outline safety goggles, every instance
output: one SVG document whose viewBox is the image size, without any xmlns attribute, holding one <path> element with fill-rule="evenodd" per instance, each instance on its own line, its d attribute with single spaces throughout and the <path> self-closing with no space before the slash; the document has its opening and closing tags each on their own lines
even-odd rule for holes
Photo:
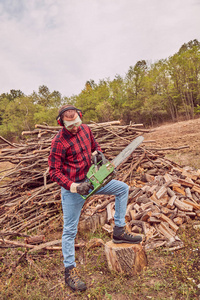
<svg viewBox="0 0 200 300">
<path fill-rule="evenodd" d="M 63 120 L 64 125 L 67 130 L 72 130 L 74 126 L 75 127 L 79 127 L 82 123 L 82 121 L 78 115 L 77 118 L 74 120 L 73 121 L 69 121 Z"/>
</svg>

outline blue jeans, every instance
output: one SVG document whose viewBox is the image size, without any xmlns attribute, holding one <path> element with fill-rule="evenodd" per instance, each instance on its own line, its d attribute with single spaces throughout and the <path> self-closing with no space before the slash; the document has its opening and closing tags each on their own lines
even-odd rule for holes
<svg viewBox="0 0 200 300">
<path fill-rule="evenodd" d="M 61 186 L 61 192 L 63 215 L 64 224 L 63 226 L 62 245 L 62 249 L 64 260 L 64 266 L 67 267 L 72 266 L 76 267 L 75 258 L 75 250 L 74 243 L 77 232 L 77 229 L 81 210 L 85 201 L 80 195 L 76 193 L 72 193 Z M 129 189 L 128 185 L 123 182 L 116 180 L 111 180 L 111 181 L 95 193 L 98 194 L 115 195 L 115 213 L 114 217 L 115 225 L 119 227 L 125 227 L 125 216 L 127 204 L 128 199 Z"/>
</svg>

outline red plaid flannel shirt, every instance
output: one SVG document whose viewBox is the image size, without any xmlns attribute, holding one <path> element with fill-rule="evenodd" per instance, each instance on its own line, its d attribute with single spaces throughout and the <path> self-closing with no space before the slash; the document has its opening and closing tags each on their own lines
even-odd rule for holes
<svg viewBox="0 0 200 300">
<path fill-rule="evenodd" d="M 51 180 L 57 182 L 61 186 L 70 191 L 70 187 L 73 182 L 79 182 L 85 179 L 88 171 L 91 165 L 91 153 L 96 150 L 102 151 L 99 145 L 95 140 L 90 128 L 86 124 L 82 124 L 79 128 L 77 134 L 73 135 L 67 130 L 63 127 L 55 137 L 52 141 L 51 145 L 51 149 L 48 161 Z"/>
</svg>

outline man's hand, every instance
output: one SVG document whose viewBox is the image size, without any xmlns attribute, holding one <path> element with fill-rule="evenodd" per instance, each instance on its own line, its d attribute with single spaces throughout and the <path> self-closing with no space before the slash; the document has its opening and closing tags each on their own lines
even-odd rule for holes
<svg viewBox="0 0 200 300">
<path fill-rule="evenodd" d="M 102 152 L 98 150 L 98 151 L 93 152 L 91 160 L 92 160 L 92 164 L 96 164 L 100 162 L 101 160 L 103 165 L 104 164 L 108 161 L 107 160 Z"/>
<path fill-rule="evenodd" d="M 70 191 L 73 193 L 77 193 L 81 195 L 86 195 L 88 194 L 90 189 L 93 189 L 93 187 L 91 183 L 89 182 L 84 182 L 79 184 L 75 183 L 72 183 L 70 187 Z"/>
</svg>

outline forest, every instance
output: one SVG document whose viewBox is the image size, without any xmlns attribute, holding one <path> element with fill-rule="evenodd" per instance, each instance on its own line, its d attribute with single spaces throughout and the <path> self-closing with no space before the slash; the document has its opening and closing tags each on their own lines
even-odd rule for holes
<svg viewBox="0 0 200 300">
<path fill-rule="evenodd" d="M 4 93 L 0 95 L 0 135 L 10 140 L 15 139 L 22 139 L 21 132 L 33 130 L 36 124 L 44 124 L 52 126 L 57 125 L 56 118 L 59 107 L 64 104 L 72 104 L 82 110 L 84 123 L 97 122 L 103 122 L 115 120 L 122 120 L 123 124 L 136 123 L 143 123 L 146 127 L 151 126 L 155 126 L 163 122 L 170 121 L 175 122 L 181 120 L 187 120 L 195 118 L 200 112 L 200 42 L 196 39 L 182 45 L 177 53 L 165 59 L 159 60 L 153 63 L 143 60 L 137 62 L 134 66 L 130 66 L 124 78 L 117 74 L 113 80 L 107 79 L 101 79 L 97 84 L 91 79 L 86 82 L 82 91 L 77 95 L 73 95 L 70 97 L 62 96 L 59 91 L 55 91 L 51 92 L 47 86 L 43 85 L 39 86 L 38 92 L 34 92 L 30 95 L 26 95 L 20 90 L 10 90 L 10 93 Z"/>
</svg>

